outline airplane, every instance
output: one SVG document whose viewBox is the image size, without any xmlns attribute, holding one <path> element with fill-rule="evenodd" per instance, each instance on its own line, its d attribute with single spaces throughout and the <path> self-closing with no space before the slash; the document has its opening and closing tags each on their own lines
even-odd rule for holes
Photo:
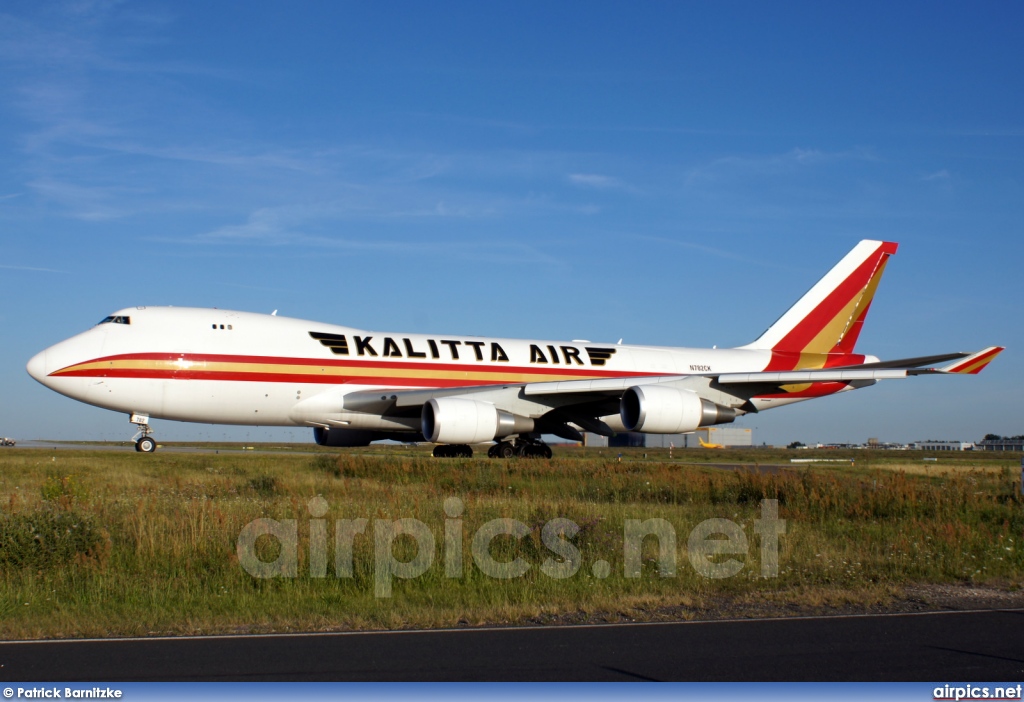
<svg viewBox="0 0 1024 702">
<path fill-rule="evenodd" d="M 711 449 L 723 449 L 726 447 L 722 444 L 716 443 L 711 443 L 705 442 L 702 438 L 698 436 L 698 440 L 702 448 Z"/>
<path fill-rule="evenodd" d="M 856 246 L 754 342 L 733 349 L 678 348 L 600 343 L 378 332 L 272 315 L 217 309 L 137 306 L 116 311 L 92 328 L 38 353 L 27 363 L 28 374 L 48 388 L 79 401 L 126 414 L 136 427 L 135 450 L 148 454 L 156 449 L 150 418 L 217 424 L 311 427 L 317 444 L 334 447 L 361 446 L 380 440 L 434 443 L 436 457 L 472 457 L 471 445 L 489 443 L 488 457 L 551 457 L 544 434 L 579 442 L 584 431 L 608 436 L 625 431 L 674 434 L 729 422 L 748 414 L 869 386 L 880 380 L 920 375 L 978 373 L 1004 349 L 993 346 L 974 353 L 952 353 L 886 361 L 854 350 L 889 257 L 896 253 L 897 243 L 866 240 Z"/>
</svg>

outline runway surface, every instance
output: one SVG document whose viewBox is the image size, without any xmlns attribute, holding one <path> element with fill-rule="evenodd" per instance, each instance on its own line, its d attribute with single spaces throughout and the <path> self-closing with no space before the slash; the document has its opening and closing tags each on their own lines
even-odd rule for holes
<svg viewBox="0 0 1024 702">
<path fill-rule="evenodd" d="M 195 446 L 160 445 L 159 452 L 184 453 L 213 453 L 259 455 L 315 455 L 322 452 L 294 450 L 262 450 L 255 448 L 242 448 L 241 446 L 228 448 L 215 448 Z M 60 443 L 37 440 L 28 440 L 18 444 L 17 448 L 56 450 L 135 452 L 134 445 L 127 443 L 122 445 L 108 444 Z M 691 465 L 722 470 L 747 470 L 763 473 L 777 473 L 783 470 L 791 470 L 797 466 L 785 464 L 709 463 L 689 463 L 680 461 L 675 464 L 683 467 Z M 631 461 L 637 463 L 658 463 L 658 461 L 632 458 Z M 482 457 L 484 451 L 478 450 L 477 457 Z M 806 467 L 805 463 L 798 467 Z"/>
<path fill-rule="evenodd" d="M 119 444 L 96 444 L 65 442 L 50 442 L 43 440 L 26 440 L 17 444 L 17 448 L 25 449 L 91 451 L 110 451 L 136 453 L 134 443 L 126 442 Z M 286 450 L 261 450 L 253 447 L 243 448 L 241 444 L 237 446 L 216 448 L 200 446 L 176 445 L 168 445 L 158 444 L 160 452 L 183 453 L 228 453 L 263 454 L 296 455 L 314 455 L 316 451 Z"/>
<path fill-rule="evenodd" d="M 177 681 L 658 681 L 1019 681 L 1024 675 L 1024 610 L 989 611 L 597 626 L 443 630 L 439 631 L 27 642 L 0 642 L 0 681 L 78 681 L 124 682 L 154 680 Z"/>
</svg>

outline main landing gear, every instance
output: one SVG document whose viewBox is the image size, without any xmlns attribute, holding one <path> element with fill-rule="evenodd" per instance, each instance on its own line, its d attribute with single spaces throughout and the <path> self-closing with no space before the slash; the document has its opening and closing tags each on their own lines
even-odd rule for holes
<svg viewBox="0 0 1024 702">
<path fill-rule="evenodd" d="M 488 458 L 510 458 L 514 456 L 530 458 L 542 458 L 549 459 L 553 456 L 550 447 L 540 440 L 519 437 L 512 442 L 506 440 L 492 446 L 488 451 Z"/>
<path fill-rule="evenodd" d="M 148 415 L 132 414 L 129 421 L 140 428 L 132 438 L 135 443 L 135 451 L 145 453 L 154 453 L 158 445 L 152 435 L 152 430 L 148 424 L 149 419 Z"/>
<path fill-rule="evenodd" d="M 449 445 L 443 444 L 435 446 L 432 456 L 442 458 L 470 458 L 474 455 L 472 449 L 467 445 Z"/>
<path fill-rule="evenodd" d="M 506 459 L 514 457 L 551 459 L 552 455 L 550 447 L 542 441 L 521 436 L 512 440 L 503 440 L 489 448 L 487 454 L 489 458 L 501 458 Z M 454 445 L 440 444 L 433 449 L 433 456 L 440 458 L 471 458 L 473 454 L 472 448 L 467 445 Z"/>
</svg>

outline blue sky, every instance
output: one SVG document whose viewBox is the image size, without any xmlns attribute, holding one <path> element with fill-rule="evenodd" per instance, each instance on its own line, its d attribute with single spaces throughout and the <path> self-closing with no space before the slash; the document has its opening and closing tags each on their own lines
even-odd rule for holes
<svg viewBox="0 0 1024 702">
<path fill-rule="evenodd" d="M 862 237 L 900 241 L 857 349 L 889 358 L 1003 345 L 1009 349 L 978 378 L 916 378 L 747 418 L 758 442 L 950 439 L 1024 433 L 1021 303 L 1024 201 L 1024 56 L 1019 39 L 1024 9 L 1019 3 L 610 3 L 499 3 L 13 2 L 0 7 L 0 436 L 123 440 L 133 432 L 125 417 L 59 397 L 28 378 L 23 365 L 34 352 L 82 330 L 121 306 L 174 304 L 262 311 L 368 328 L 520 337 L 581 338 L 664 345 L 729 346 L 750 342 Z M 309 438 L 305 431 L 234 429 L 156 421 L 158 438 Z"/>
</svg>

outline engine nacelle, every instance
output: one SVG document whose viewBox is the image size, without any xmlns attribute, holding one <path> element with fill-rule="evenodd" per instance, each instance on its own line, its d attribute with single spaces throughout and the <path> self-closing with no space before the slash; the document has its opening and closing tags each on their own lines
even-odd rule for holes
<svg viewBox="0 0 1024 702">
<path fill-rule="evenodd" d="M 429 442 L 449 444 L 468 444 L 479 443 L 516 434 L 533 431 L 534 423 L 532 419 L 519 416 L 497 409 L 493 404 L 461 398 L 434 398 L 424 404 L 421 416 L 421 427 L 424 438 Z"/>
<path fill-rule="evenodd" d="M 335 427 L 331 428 L 314 427 L 314 440 L 318 445 L 336 447 L 350 447 L 367 446 L 374 440 L 381 438 L 377 433 L 369 431 L 347 429 Z"/>
<path fill-rule="evenodd" d="M 633 386 L 626 390 L 620 401 L 620 414 L 624 427 L 630 431 L 669 434 L 690 432 L 700 427 L 733 422 L 736 416 L 736 409 L 723 407 L 701 397 L 692 391 L 654 385 Z"/>
</svg>

